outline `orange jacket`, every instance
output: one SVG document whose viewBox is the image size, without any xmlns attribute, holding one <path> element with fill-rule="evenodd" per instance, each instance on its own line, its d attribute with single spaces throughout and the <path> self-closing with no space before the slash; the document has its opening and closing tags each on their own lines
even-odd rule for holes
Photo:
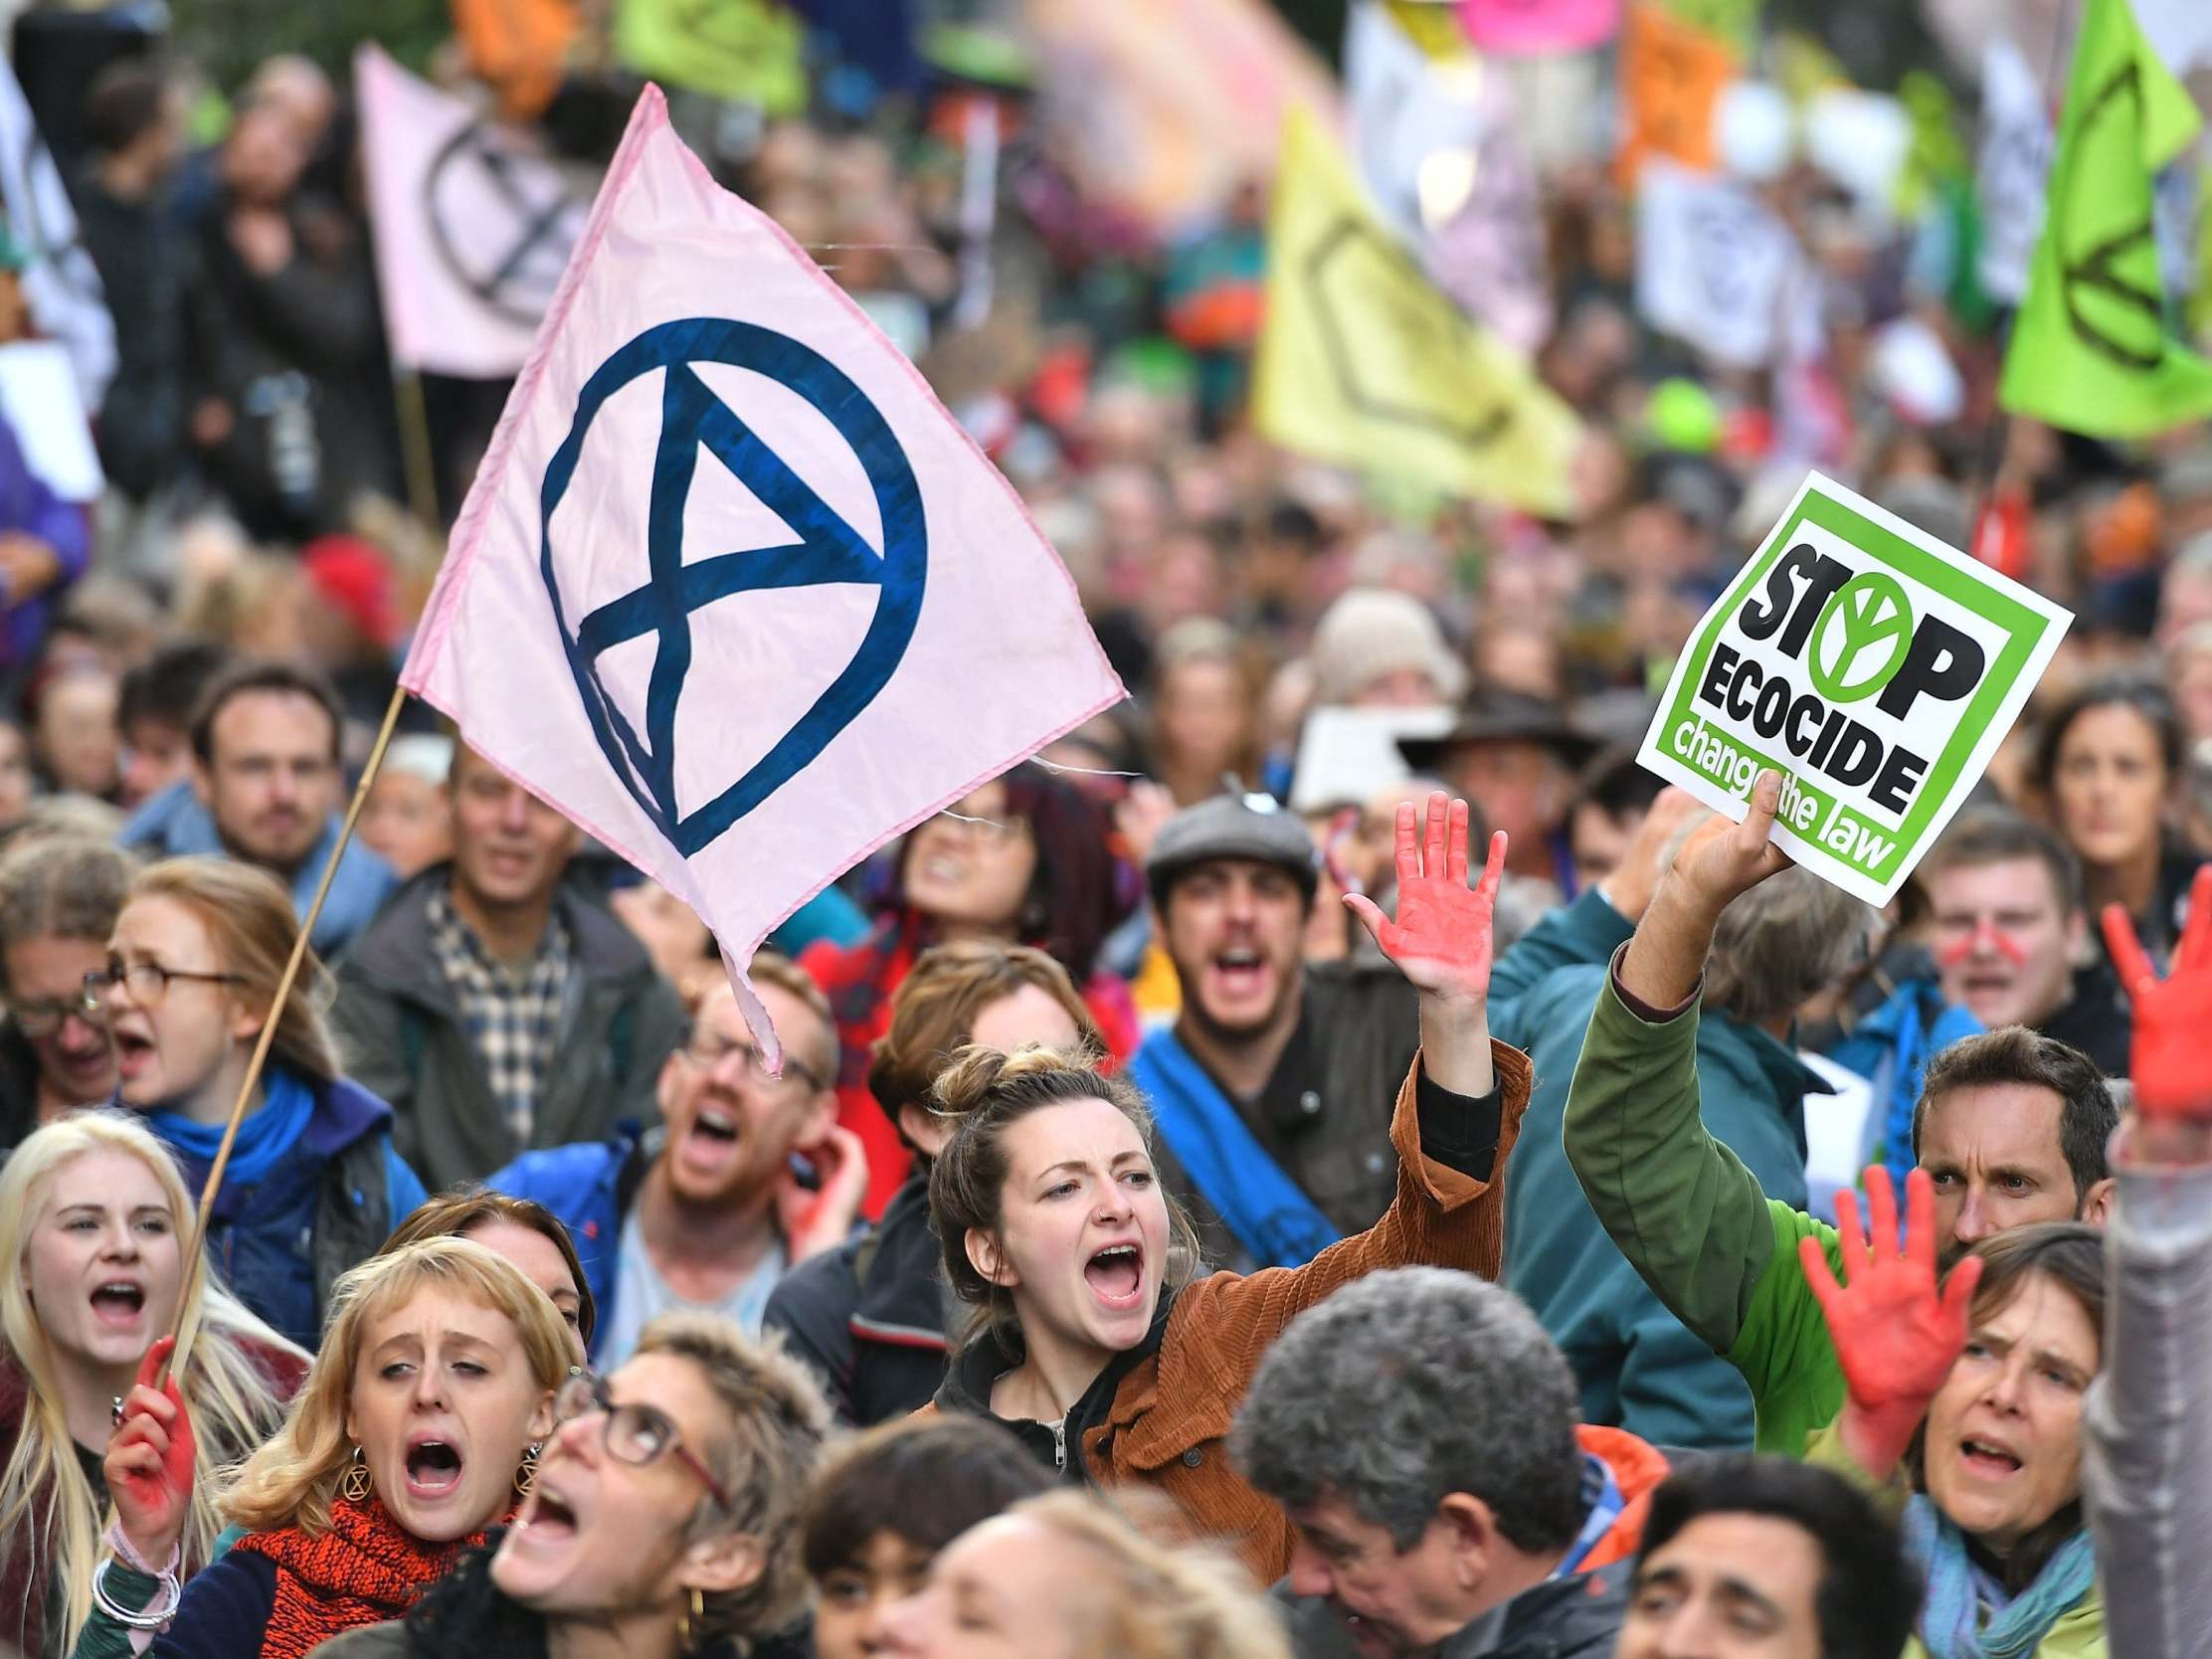
<svg viewBox="0 0 2212 1659">
<path fill-rule="evenodd" d="M 1575 1430 L 1581 1450 L 1596 1455 L 1609 1466 L 1626 1502 L 1622 1513 L 1577 1566 L 1577 1571 L 1587 1571 L 1632 1558 L 1639 1550 L 1653 1492 L 1670 1472 L 1668 1461 L 1659 1450 L 1632 1433 L 1618 1428 L 1583 1424 Z"/>
<path fill-rule="evenodd" d="M 1501 1098 L 1500 1132 L 1490 1182 L 1480 1182 L 1421 1156 L 1415 1101 L 1418 1056 L 1399 1090 L 1389 1133 L 1400 1164 L 1394 1200 L 1372 1229 L 1334 1244 L 1302 1267 L 1210 1275 L 1185 1287 L 1174 1303 L 1158 1350 L 1122 1379 L 1105 1419 L 1083 1435 L 1083 1464 L 1102 1487 L 1140 1482 L 1171 1498 L 1196 1530 L 1232 1548 L 1262 1584 L 1286 1573 L 1292 1551 L 1292 1525 L 1282 1510 L 1248 1485 L 1231 1466 L 1225 1443 L 1231 1420 L 1269 1344 L 1296 1315 L 1370 1272 L 1405 1265 L 1450 1266 L 1495 1280 L 1503 1263 L 1504 1174 L 1530 1092 L 1532 1069 L 1526 1055 L 1494 1039 L 1491 1052 Z"/>
</svg>

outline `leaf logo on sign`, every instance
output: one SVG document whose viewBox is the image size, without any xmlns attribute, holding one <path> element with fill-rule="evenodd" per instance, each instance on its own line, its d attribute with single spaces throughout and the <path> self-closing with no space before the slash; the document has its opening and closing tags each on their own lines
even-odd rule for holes
<svg viewBox="0 0 2212 1659">
<path fill-rule="evenodd" d="M 1814 687 L 1831 702 L 1845 704 L 1861 701 L 1880 692 L 1899 671 L 1910 649 L 1916 624 L 1904 589 L 1898 581 L 1880 572 L 1864 572 L 1850 580 L 1830 598 L 1815 624 L 1808 667 Z"/>
</svg>

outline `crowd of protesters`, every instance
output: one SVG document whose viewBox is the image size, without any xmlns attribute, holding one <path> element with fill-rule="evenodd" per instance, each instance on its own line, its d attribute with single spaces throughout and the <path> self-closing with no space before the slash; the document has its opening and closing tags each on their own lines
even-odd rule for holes
<svg viewBox="0 0 2212 1659">
<path fill-rule="evenodd" d="M 1829 393 L 1817 455 L 1784 449 L 1783 379 L 1716 368 L 1638 315 L 1629 196 L 1588 157 L 1550 160 L 1541 197 L 1557 322 L 1535 363 L 1585 423 L 1569 521 L 1390 486 L 1268 446 L 1246 409 L 1260 243 L 1252 189 L 1167 237 L 1105 210 L 1024 122 L 1039 88 L 969 46 L 880 98 L 822 31 L 819 114 L 749 123 L 694 97 L 676 110 L 724 182 L 774 217 L 911 355 L 1029 505 L 1133 696 L 929 819 L 801 907 L 748 966 L 784 1050 L 773 1066 L 698 919 L 414 705 L 347 840 L 341 821 L 453 516 L 501 388 L 390 375 L 350 98 L 308 60 L 272 57 L 200 147 L 186 133 L 214 89 L 150 39 L 83 87 L 67 182 L 113 320 L 118 367 L 90 412 L 107 493 L 82 508 L 42 483 L 0 412 L 0 1655 L 671 1656 L 1117 1659 L 2102 1659 L 2212 1655 L 2212 1594 L 2192 1559 L 2212 1514 L 2212 424 L 2113 447 L 1993 414 L 1994 334 L 1916 276 L 1927 225 L 1867 222 L 1807 163 L 1767 186 L 1812 260 Z M 1654 686 L 1811 460 L 1945 542 L 2003 540 L 2001 562 L 2079 617 L 1983 781 L 1890 907 L 1869 907 L 1777 850 L 1772 773 L 1732 823 L 1636 764 Z M 1964 394 L 1936 416 L 1865 368 L 1876 330 L 1905 318 L 1941 342 Z M 984 98 L 1012 125 L 987 228 L 961 203 L 958 114 Z M 588 180 L 616 83 L 596 69 L 565 90 L 539 136 Z M 34 251 L 0 239 L 0 337 L 37 335 L 18 283 Z M 505 107 L 454 51 L 436 67 L 451 92 Z M 402 465 L 409 419 L 432 444 L 427 480 Z M 243 1097 L 196 1260 L 201 1196 Z M 296 988 L 275 995 L 312 911 Z"/>
</svg>

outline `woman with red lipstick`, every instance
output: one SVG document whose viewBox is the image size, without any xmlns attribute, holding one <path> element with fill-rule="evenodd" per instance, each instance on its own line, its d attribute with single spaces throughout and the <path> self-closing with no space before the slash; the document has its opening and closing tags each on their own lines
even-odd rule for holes
<svg viewBox="0 0 2212 1659">
<path fill-rule="evenodd" d="M 536 1449 L 551 1430 L 553 1392 L 572 1375 L 570 1334 L 550 1301 L 505 1260 L 467 1239 L 433 1238 L 379 1255 L 340 1278 L 325 1341 L 282 1428 L 248 1459 L 220 1503 L 223 1518 L 248 1530 L 224 1559 L 191 1580 L 164 1625 L 153 1579 L 123 1561 L 109 1565 L 103 1605 L 75 1650 L 79 1659 L 121 1654 L 126 1621 L 160 1629 L 149 1651 L 159 1659 L 300 1659 L 345 1630 L 397 1617 L 484 1532 L 510 1515 L 529 1485 Z M 186 1483 L 165 1454 L 134 1469 L 124 1459 L 133 1444 L 164 1454 L 191 1437 L 192 1421 L 175 1400 L 142 1384 L 131 1391 L 109 1461 L 122 1534 L 136 1563 L 159 1564 L 172 1551 Z"/>
<path fill-rule="evenodd" d="M 33 1658 L 68 1653 L 92 1607 L 92 1584 L 110 1482 L 100 1460 L 112 1430 L 112 1401 L 129 1390 L 151 1349 L 157 1366 L 169 1350 L 154 1340 L 171 1327 L 183 1281 L 183 1247 L 193 1207 L 170 1158 L 139 1122 L 122 1114 L 94 1111 L 65 1117 L 34 1132 L 12 1153 L 0 1180 L 0 1643 Z M 175 1387 L 203 1426 L 191 1501 L 179 1514 L 177 1574 L 186 1575 L 206 1563 L 222 1523 L 209 1496 L 215 1470 L 248 1454 L 275 1429 L 308 1360 L 215 1285 L 204 1285 L 192 1320 L 199 1330 Z"/>
<path fill-rule="evenodd" d="M 955 1124 L 931 1177 L 931 1211 L 951 1285 L 972 1316 L 934 1406 L 999 1417 L 1065 1479 L 1107 1486 L 1136 1482 L 1164 1491 L 1201 1531 L 1227 1540 L 1263 1583 L 1287 1569 L 1292 1542 L 1289 1520 L 1232 1471 L 1223 1444 L 1231 1415 L 1269 1343 L 1293 1317 L 1343 1284 L 1383 1267 L 1424 1263 L 1497 1276 L 1503 1244 L 1502 1171 L 1529 1095 L 1528 1059 L 1487 1033 L 1493 905 L 1505 861 L 1506 837 L 1493 836 L 1480 884 L 1468 886 L 1468 808 L 1439 794 L 1428 800 L 1425 836 L 1416 835 L 1414 807 L 1401 806 L 1396 821 L 1397 917 L 1393 922 L 1363 897 L 1347 900 L 1420 994 L 1422 1052 L 1400 1090 L 1390 1133 L 1400 1162 L 1395 1198 L 1375 1228 L 1329 1247 L 1303 1267 L 1201 1277 L 1190 1225 L 1156 1179 L 1149 1112 L 1133 1087 L 1055 1051 L 967 1049 L 936 1085 L 936 1109 Z"/>
<path fill-rule="evenodd" d="M 2106 1649 L 2104 1605 L 2083 1501 L 2084 1400 L 2102 1368 L 2107 1288 L 2103 1232 L 2072 1221 L 2016 1227 L 1978 1242 L 1937 1286 L 1934 1190 L 1925 1171 L 1909 1177 L 1907 1225 L 1901 1238 L 1888 1172 L 1878 1166 L 1866 1173 L 1872 1237 L 1861 1235 L 1856 1199 L 1847 1192 L 1838 1206 L 1845 1279 L 1838 1283 L 1816 1241 L 1804 1242 L 1804 1269 L 1822 1305 L 1849 1390 L 1842 1417 L 1813 1441 L 1807 1456 L 1859 1482 L 1902 1516 L 1905 1544 L 1929 1587 L 1908 1658 L 2102 1659 Z"/>
</svg>

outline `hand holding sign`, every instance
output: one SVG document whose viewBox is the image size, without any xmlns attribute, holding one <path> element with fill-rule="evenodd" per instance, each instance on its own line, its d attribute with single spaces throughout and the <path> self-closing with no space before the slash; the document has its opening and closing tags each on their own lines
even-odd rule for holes
<svg viewBox="0 0 2212 1659">
<path fill-rule="evenodd" d="M 1780 775 L 1772 770 L 1761 772 L 1753 784 L 1748 813 L 1740 824 L 1718 817 L 1691 832 L 1679 849 L 1665 879 L 1692 908 L 1702 915 L 1717 917 L 1736 897 L 1791 865 L 1791 858 L 1770 838 L 1782 788 Z"/>
<path fill-rule="evenodd" d="M 2212 1058 L 2204 1035 L 2212 1026 L 2212 864 L 2198 869 L 2191 890 L 2188 919 L 2167 980 L 2159 981 L 2138 941 L 2124 909 L 2117 904 L 2106 907 L 2101 920 L 2108 949 L 2133 1008 L 2133 1031 L 2130 1073 L 2138 1112 L 2143 1120 L 2178 1118 L 2212 1120 Z"/>
</svg>

